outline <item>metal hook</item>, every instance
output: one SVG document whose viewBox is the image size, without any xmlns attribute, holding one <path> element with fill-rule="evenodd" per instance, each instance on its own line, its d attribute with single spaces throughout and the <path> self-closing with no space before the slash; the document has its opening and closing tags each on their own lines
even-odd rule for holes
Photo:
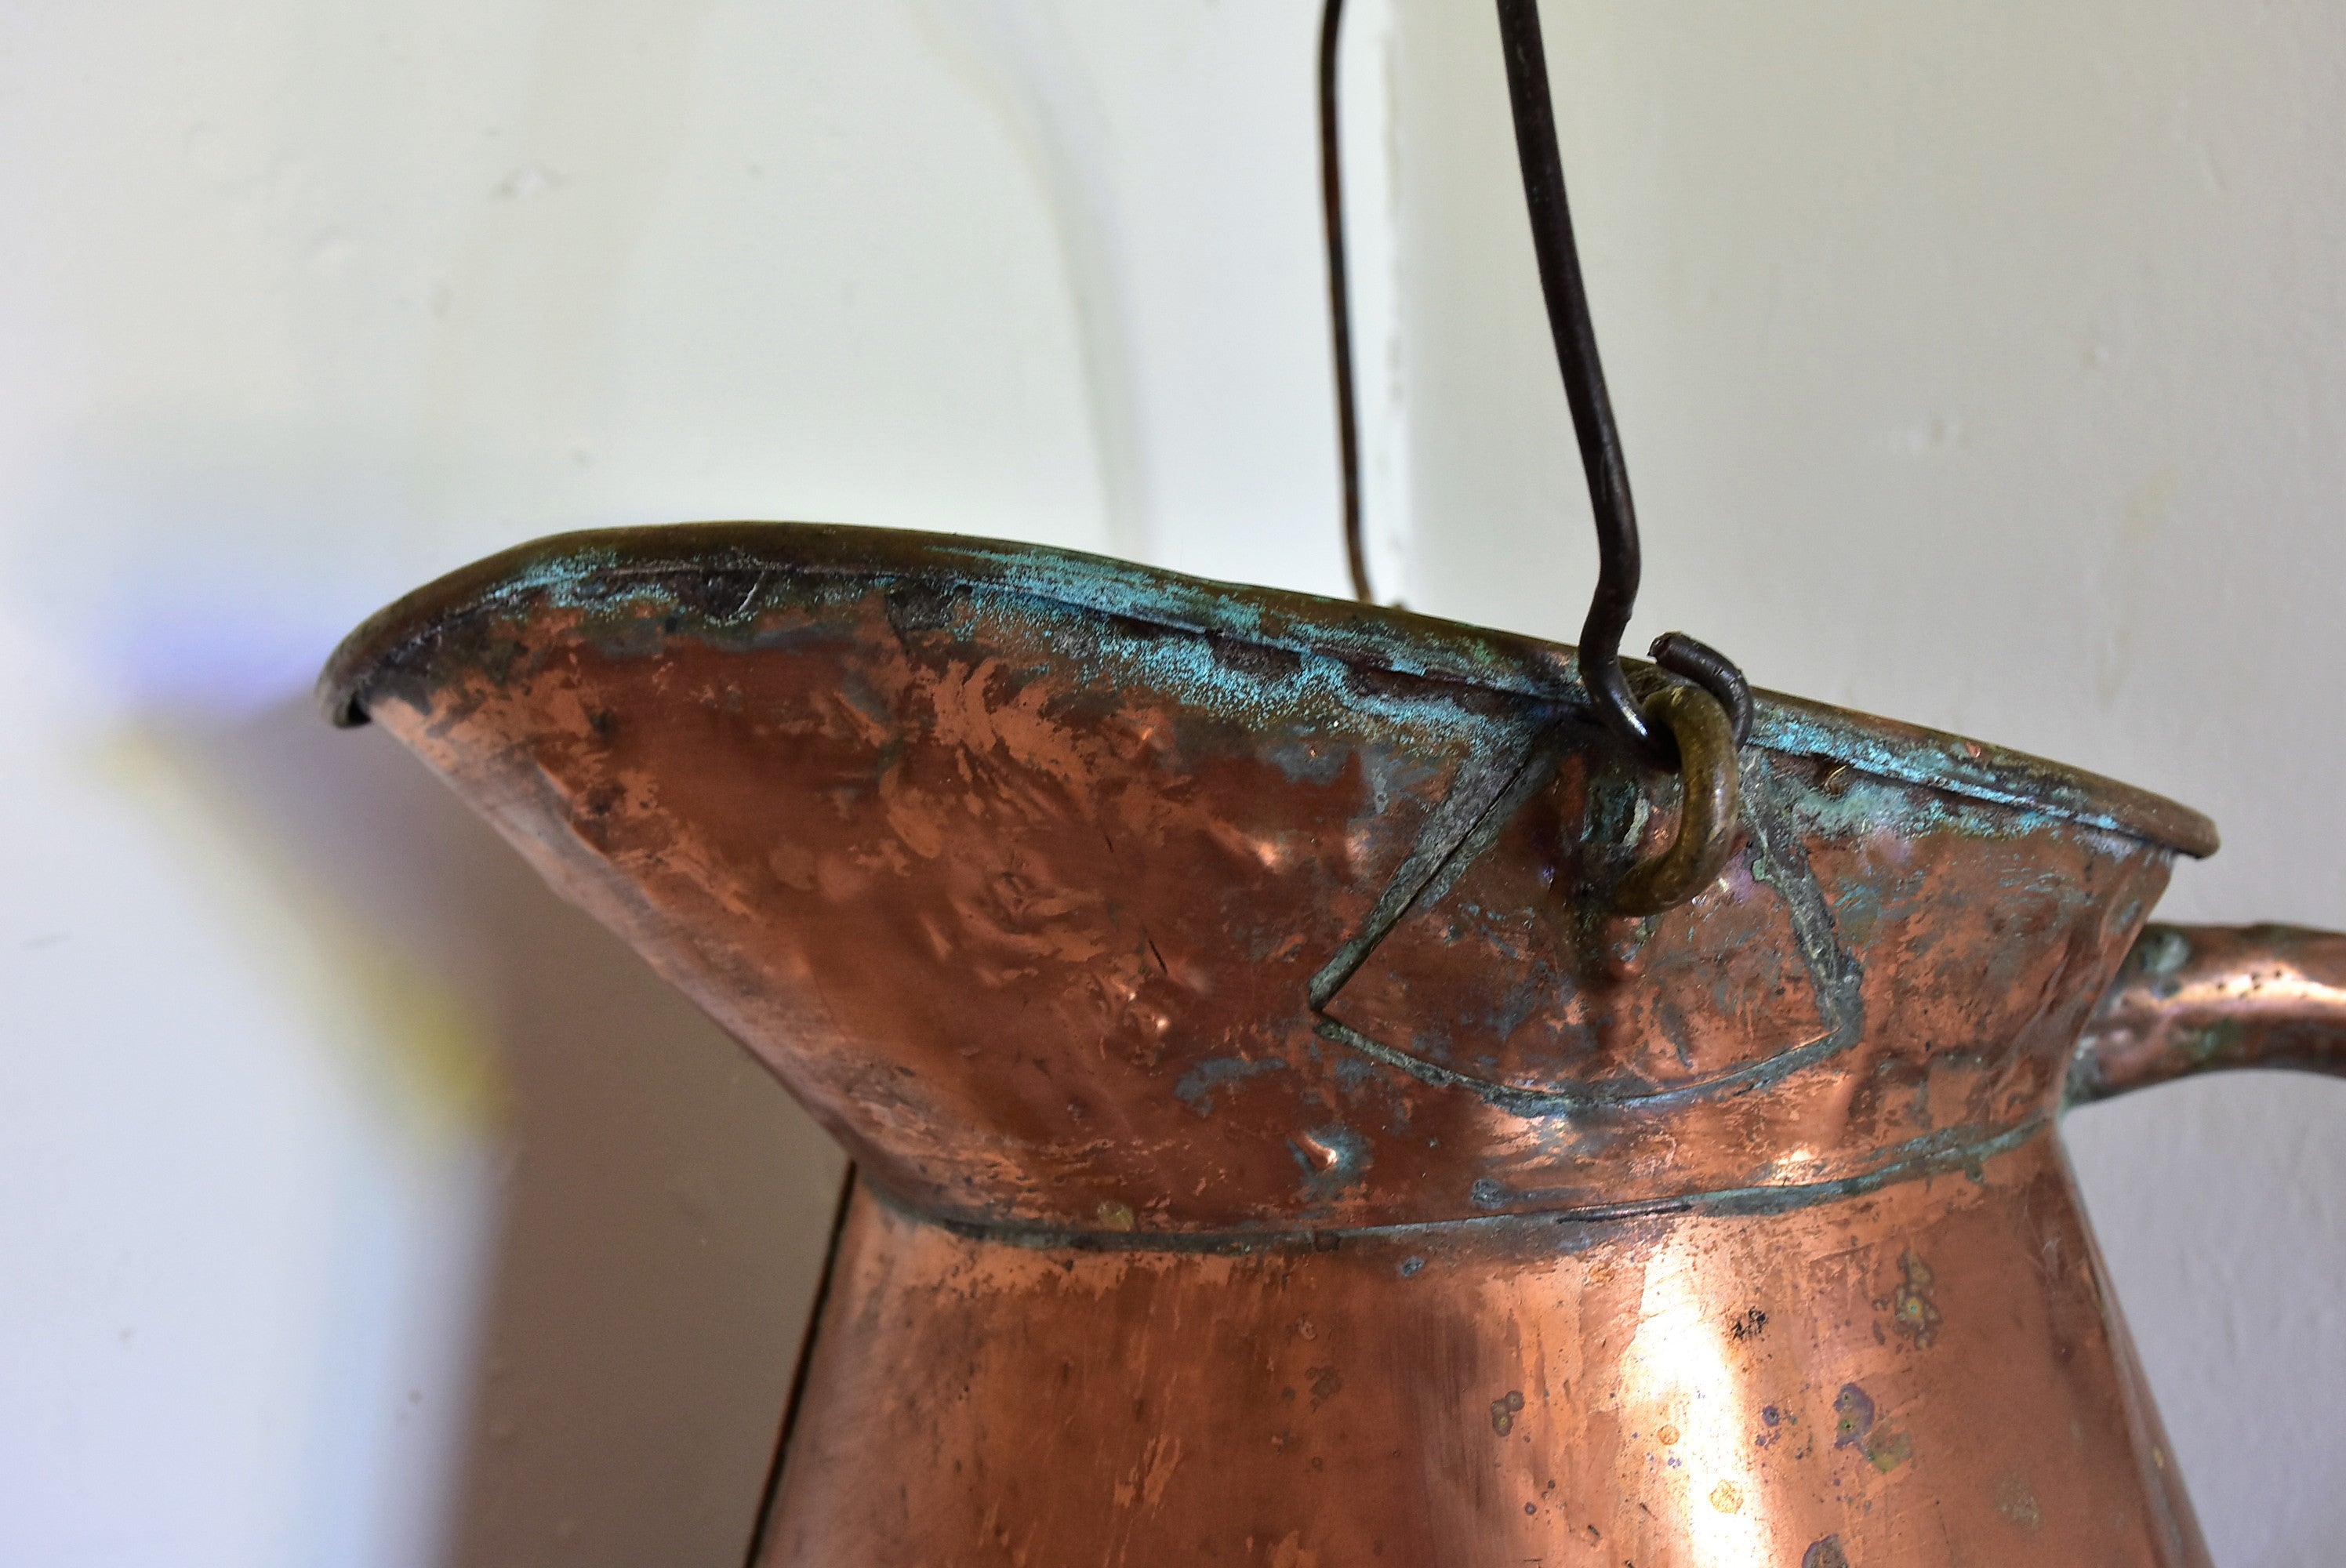
<svg viewBox="0 0 2346 1568">
<path fill-rule="evenodd" d="M 1617 912 L 1637 915 L 1656 914 L 1692 899 L 1719 877 L 1734 846 L 1739 806 L 1739 744 L 1728 708 L 1701 687 L 1673 683 L 1654 695 L 1644 706 L 1644 715 L 1672 738 L 1679 761 L 1682 797 L 1678 828 L 1668 849 L 1636 864 L 1612 890 L 1610 903 Z"/>
<path fill-rule="evenodd" d="M 1621 662 L 1620 648 L 1641 583 L 1641 549 L 1627 471 L 1595 339 L 1566 199 L 1535 0 L 1498 0 L 1497 5 L 1518 153 L 1542 290 L 1589 492 L 1598 543 L 1599 573 L 1577 649 L 1580 677 L 1600 720 L 1650 768 L 1680 770 L 1687 801 L 1678 835 L 1668 851 L 1633 872 L 1616 892 L 1616 907 L 1647 913 L 1689 898 L 1717 874 L 1731 846 L 1738 795 L 1734 752 L 1749 736 L 1753 698 L 1739 667 L 1717 650 L 1681 632 L 1664 633 L 1648 649 L 1657 666 L 1692 683 L 1710 702 L 1696 701 L 1690 688 L 1672 684 L 1641 706 Z M 1372 601 L 1364 546 L 1355 375 L 1350 328 L 1337 92 L 1342 0 L 1326 0 L 1319 39 L 1318 75 L 1321 178 L 1347 560 L 1356 598 Z"/>
<path fill-rule="evenodd" d="M 1535 0 L 1498 0 L 1497 7 L 1518 153 L 1542 290 L 1589 491 L 1599 546 L 1599 574 L 1578 649 L 1580 675 L 1602 721 L 1651 766 L 1663 769 L 1678 764 L 1678 748 L 1669 731 L 1648 723 L 1627 679 L 1618 651 L 1640 586 L 1641 559 L 1637 527 L 1626 465 L 1596 347 L 1571 222 Z M 1709 691 L 1730 718 L 1739 740 L 1748 734 L 1750 707 L 1748 685 L 1732 661 L 1687 635 L 1672 632 L 1652 646 L 1657 662 Z"/>
</svg>

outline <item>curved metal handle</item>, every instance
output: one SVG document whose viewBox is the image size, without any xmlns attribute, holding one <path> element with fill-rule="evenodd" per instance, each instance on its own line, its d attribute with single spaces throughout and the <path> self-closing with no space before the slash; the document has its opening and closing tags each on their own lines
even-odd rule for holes
<svg viewBox="0 0 2346 1568">
<path fill-rule="evenodd" d="M 2087 1104 L 2196 1073 L 2233 1068 L 2286 1068 L 2346 1077 L 2346 934 L 2285 926 L 2196 927 L 2153 925 L 2145 929 L 2091 1018 L 2073 1059 L 2064 1105 Z"/>
<path fill-rule="evenodd" d="M 1689 758 L 1682 751 L 1680 728 L 1633 691 L 1619 650 L 1641 583 L 1640 543 L 1626 465 L 1597 350 L 1566 199 L 1536 0 L 1497 0 L 1498 19 L 1523 184 L 1545 304 L 1590 496 L 1599 550 L 1599 575 L 1576 655 L 1577 673 L 1598 720 L 1651 769 L 1680 771 L 1689 807 L 1680 841 L 1627 882 L 1616 905 L 1625 912 L 1654 913 L 1689 898 L 1714 877 L 1732 844 L 1735 759 Z M 1364 544 L 1337 93 L 1344 0 L 1324 0 L 1318 42 L 1318 100 L 1321 187 L 1347 560 L 1356 598 L 1374 603 Z M 1753 704 L 1748 682 L 1732 659 L 1686 634 L 1672 631 L 1655 640 L 1649 651 L 1656 665 L 1708 693 L 1724 713 L 1734 747 L 1748 740 Z M 1695 802 L 1718 797 L 1723 779 L 1725 814 L 1697 812 Z"/>
<path fill-rule="evenodd" d="M 1705 689 L 1692 685 L 1671 685 L 1647 700 L 1646 709 L 1657 726 L 1672 736 L 1681 759 L 1682 808 L 1677 833 L 1668 849 L 1639 861 L 1616 887 L 1610 902 L 1618 913 L 1640 915 L 1657 914 L 1690 900 L 1718 878 L 1735 845 L 1739 798 L 1739 740 L 1732 715 Z"/>
</svg>

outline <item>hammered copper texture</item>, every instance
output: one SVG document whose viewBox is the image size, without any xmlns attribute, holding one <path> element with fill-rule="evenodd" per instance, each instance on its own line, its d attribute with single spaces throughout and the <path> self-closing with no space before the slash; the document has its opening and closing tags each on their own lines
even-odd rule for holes
<svg viewBox="0 0 2346 1568">
<path fill-rule="evenodd" d="M 1790 1564 L 2194 1564 L 2206 1559 L 2099 1272 L 2052 1128 L 2064 1097 L 2159 1076 L 2139 1007 L 2087 1018 L 2164 885 L 2172 854 L 2214 848 L 2207 822 L 2171 802 L 1972 742 L 1764 696 L 1743 759 L 1741 839 L 1723 875 L 1688 904 L 1645 920 L 1611 914 L 1607 890 L 1674 830 L 1675 793 L 1589 721 L 1568 650 L 1388 612 L 1209 585 L 1054 552 L 826 528 L 735 524 L 553 540 L 455 575 L 369 622 L 327 672 L 330 710 L 382 721 L 770 1065 L 845 1143 L 862 1172 L 770 1522 L 769 1563 Z"/>
<path fill-rule="evenodd" d="M 846 1231 L 764 1568 L 1103 1564 L 1544 1564 L 1550 1568 L 1827 1568 L 1842 1564 L 2206 1564 L 2156 1419 L 2105 1301 L 2106 1282 L 2053 1137 L 2043 1135 L 1968 1174 L 1913 1181 L 1784 1216 L 1574 1223 L 1517 1217 L 1278 1247 L 1231 1256 L 1026 1247 L 961 1237 L 861 1198 Z"/>
</svg>

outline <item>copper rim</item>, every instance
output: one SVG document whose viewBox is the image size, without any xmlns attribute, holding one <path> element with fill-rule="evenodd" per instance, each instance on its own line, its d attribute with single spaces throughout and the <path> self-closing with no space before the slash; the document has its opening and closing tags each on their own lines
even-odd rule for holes
<svg viewBox="0 0 2346 1568">
<path fill-rule="evenodd" d="M 365 620 L 339 646 L 319 679 L 319 699 L 336 724 L 362 724 L 388 666 L 413 657 L 478 615 L 535 596 L 557 604 L 667 585 L 688 625 L 697 613 L 714 625 L 753 610 L 761 575 L 852 575 L 1001 590 L 1076 608 L 1273 648 L 1324 654 L 1356 666 L 1438 678 L 1589 707 L 1571 647 L 1373 605 L 1193 577 L 1081 552 L 945 535 L 823 524 L 722 522 L 592 530 L 556 535 L 495 554 L 408 594 Z M 2109 829 L 2198 858 L 2213 854 L 2220 841 L 2214 823 L 2201 812 L 2147 790 L 2014 750 L 1773 692 L 1758 691 L 1750 744 L 1779 753 L 1821 758 L 1863 773 Z M 674 586 L 704 578 L 740 584 L 722 607 Z"/>
</svg>

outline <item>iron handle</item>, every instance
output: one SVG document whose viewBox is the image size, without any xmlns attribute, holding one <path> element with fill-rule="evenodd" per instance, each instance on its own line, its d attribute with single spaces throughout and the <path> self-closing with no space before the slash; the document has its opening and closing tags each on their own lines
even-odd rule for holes
<svg viewBox="0 0 2346 1568">
<path fill-rule="evenodd" d="M 2346 934 L 2281 925 L 2203 927 L 2154 925 L 2145 928 L 2088 1023 L 2072 1063 L 2064 1105 L 2087 1104 L 2189 1074 L 2233 1068 L 2285 1068 L 2346 1077 Z"/>
</svg>

